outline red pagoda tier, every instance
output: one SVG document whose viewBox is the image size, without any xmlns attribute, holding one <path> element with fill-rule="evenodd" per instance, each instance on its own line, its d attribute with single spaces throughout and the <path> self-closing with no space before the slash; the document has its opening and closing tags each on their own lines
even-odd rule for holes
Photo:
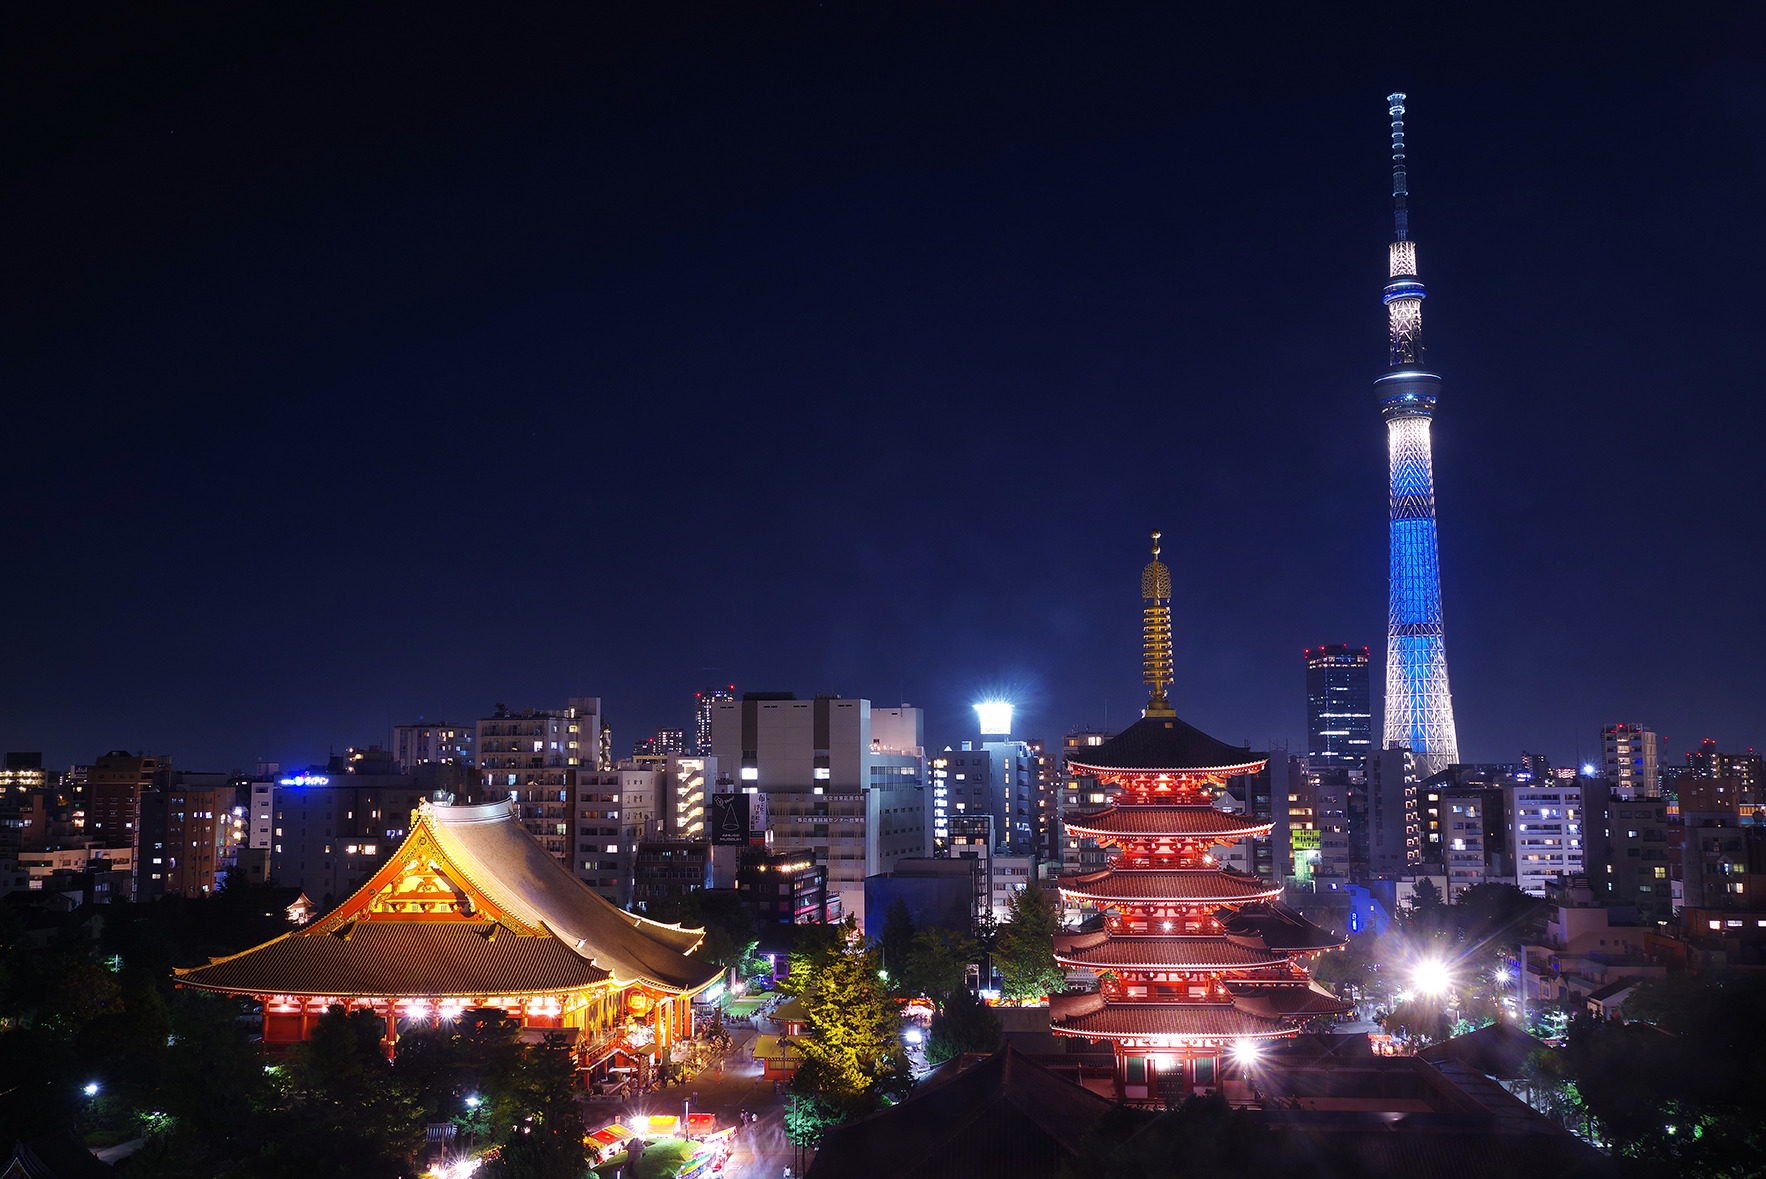
<svg viewBox="0 0 1766 1179">
<path fill-rule="evenodd" d="M 1348 1006 L 1311 981 L 1310 956 L 1342 945 L 1344 939 L 1315 925 L 1280 901 L 1282 887 L 1223 866 L 1214 851 L 1226 843 L 1269 835 L 1273 822 L 1224 812 L 1213 804 L 1226 779 L 1262 770 L 1266 757 L 1219 741 L 1177 718 L 1164 692 L 1171 680 L 1169 571 L 1156 557 L 1143 573 L 1146 679 L 1153 691 L 1143 719 L 1070 764 L 1073 774 L 1093 777 L 1111 797 L 1111 807 L 1066 825 L 1069 836 L 1091 838 L 1111 852 L 1108 868 L 1062 876 L 1058 883 L 1065 898 L 1103 910 L 1103 930 L 1056 936 L 1055 959 L 1065 967 L 1095 970 L 1101 978 L 1098 992 L 1050 998 L 1050 1027 L 1057 1034 L 1110 1041 L 1116 1056 L 1118 1097 L 1128 1101 L 1168 1100 L 1217 1085 L 1229 1070 L 1247 1066 L 1261 1041 L 1295 1035 L 1311 1018 L 1346 1011 Z"/>
</svg>

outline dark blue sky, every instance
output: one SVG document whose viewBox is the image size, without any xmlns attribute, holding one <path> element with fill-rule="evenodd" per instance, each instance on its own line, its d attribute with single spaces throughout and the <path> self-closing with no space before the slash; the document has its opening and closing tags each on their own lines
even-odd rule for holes
<svg viewBox="0 0 1766 1179">
<path fill-rule="evenodd" d="M 1429 362 L 1447 379 L 1435 436 L 1448 650 L 1464 757 L 1510 760 L 1525 746 L 1568 762 L 1608 719 L 1654 724 L 1678 752 L 1711 735 L 1728 747 L 1766 742 L 1761 373 L 1766 255 L 1766 38 L 1733 16 L 1480 6 L 1448 17 L 1262 6 L 1200 16 L 1163 5 L 651 5 L 625 25 L 567 10 L 510 14 L 470 4 L 309 5 L 298 15 L 241 14 L 219 3 L 149 22 L 123 5 L 9 17 L 0 136 L 0 387 L 7 392 L 0 744 L 68 764 L 117 746 L 162 751 L 194 769 L 306 760 L 383 737 L 390 722 L 603 695 L 621 748 L 659 724 L 683 724 L 696 687 L 829 691 L 926 706 L 931 740 L 971 736 L 970 701 L 1007 690 L 1030 736 L 1129 718 L 1139 705 L 1137 580 L 1148 529 L 1162 527 L 1176 584 L 1179 712 L 1223 739 L 1303 743 L 1302 647 L 1340 640 L 1384 650 L 1384 441 L 1370 386 L 1384 365 L 1385 93 L 1409 90 L 1413 229 L 1427 282 Z"/>
</svg>

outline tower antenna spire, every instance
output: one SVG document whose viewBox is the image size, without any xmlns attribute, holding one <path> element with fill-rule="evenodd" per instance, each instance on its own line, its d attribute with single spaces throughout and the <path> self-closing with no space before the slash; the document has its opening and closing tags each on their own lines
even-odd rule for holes
<svg viewBox="0 0 1766 1179">
<path fill-rule="evenodd" d="M 1391 121 L 1392 193 L 1394 204 L 1394 233 L 1396 242 L 1408 240 L 1407 176 L 1404 119 L 1406 94 L 1398 92 L 1389 95 L 1387 99 Z"/>
<path fill-rule="evenodd" d="M 1174 716 L 1165 688 L 1173 679 L 1170 596 L 1171 592 L 1170 570 L 1159 560 L 1161 532 L 1155 529 L 1151 534 L 1153 560 L 1144 568 L 1141 583 L 1141 594 L 1146 605 L 1143 610 L 1143 678 L 1150 688 L 1150 696 L 1145 715 Z"/>
<path fill-rule="evenodd" d="M 1389 476 L 1389 618 L 1386 677 L 1384 747 L 1400 745 L 1412 751 L 1424 773 L 1434 773 L 1459 759 L 1444 649 L 1430 427 L 1442 381 L 1424 368 L 1421 307 L 1427 291 L 1418 275 L 1416 243 L 1408 238 L 1406 150 L 1404 136 L 1405 93 L 1389 94 L 1395 238 L 1388 246 L 1389 278 L 1382 297 L 1388 311 L 1390 364 L 1387 373 L 1376 381 L 1380 409 L 1388 430 Z"/>
</svg>

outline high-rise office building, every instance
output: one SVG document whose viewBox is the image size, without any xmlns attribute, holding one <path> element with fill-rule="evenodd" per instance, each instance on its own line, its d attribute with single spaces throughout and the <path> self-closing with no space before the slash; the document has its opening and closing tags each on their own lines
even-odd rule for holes
<svg viewBox="0 0 1766 1179">
<path fill-rule="evenodd" d="M 712 710 L 714 705 L 721 701 L 726 702 L 735 700 L 734 684 L 723 688 L 715 688 L 695 693 L 694 727 L 693 732 L 694 746 L 692 752 L 700 757 L 712 755 Z"/>
<path fill-rule="evenodd" d="M 1307 701 L 1308 765 L 1311 770 L 1322 771 L 1337 767 L 1360 769 L 1373 750 L 1369 648 L 1355 648 L 1344 645 L 1328 645 L 1305 651 Z"/>
<path fill-rule="evenodd" d="M 828 891 L 841 895 L 842 911 L 864 917 L 864 877 L 889 872 L 898 858 L 926 855 L 931 845 L 930 809 L 927 804 L 922 712 L 916 707 L 876 708 L 867 700 L 822 695 L 805 701 L 788 692 L 748 692 L 739 700 L 717 701 L 712 704 L 712 743 L 719 778 L 731 774 L 731 789 L 762 796 L 754 801 L 766 809 L 778 846 L 813 848 L 828 869 Z"/>
<path fill-rule="evenodd" d="M 1414 756 L 1419 776 L 1426 777 L 1459 760 L 1444 645 L 1430 427 L 1442 380 L 1423 366 L 1421 308 L 1426 292 L 1418 276 L 1416 244 L 1408 236 L 1408 196 L 1403 93 L 1388 96 L 1391 119 L 1394 239 L 1389 246 L 1389 280 L 1382 295 L 1389 315 L 1389 370 L 1375 383 L 1379 406 L 1388 431 L 1389 473 L 1389 613 L 1383 746 L 1407 748 Z"/>
<path fill-rule="evenodd" d="M 1660 796 L 1660 739 L 1654 731 L 1642 725 L 1625 723 L 1615 723 L 1602 727 L 1601 736 L 1606 780 L 1611 783 L 1616 795 L 1624 800 L 1656 798 Z"/>
<path fill-rule="evenodd" d="M 1712 778 L 1735 780 L 1739 791 L 1757 801 L 1762 788 L 1766 786 L 1766 775 L 1762 771 L 1762 756 L 1752 750 L 1742 754 L 1720 753 L 1716 741 L 1708 739 L 1703 741 L 1699 752 L 1686 754 L 1686 768 L 1675 777 Z"/>
</svg>

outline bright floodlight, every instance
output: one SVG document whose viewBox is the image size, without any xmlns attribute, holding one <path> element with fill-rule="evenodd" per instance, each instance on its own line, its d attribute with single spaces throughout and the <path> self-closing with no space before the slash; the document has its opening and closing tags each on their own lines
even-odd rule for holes
<svg viewBox="0 0 1766 1179">
<path fill-rule="evenodd" d="M 1235 1061 L 1242 1065 L 1248 1065 L 1256 1062 L 1260 1054 L 1260 1046 L 1255 1040 L 1241 1040 L 1235 1043 L 1232 1051 Z"/>
<path fill-rule="evenodd" d="M 100 1087 L 97 1082 L 92 1082 L 84 1086 L 84 1093 L 88 1096 L 95 1096 L 99 1091 Z"/>
<path fill-rule="evenodd" d="M 904 1036 L 906 1043 L 916 1045 L 921 1043 L 923 1039 L 923 1033 L 918 1027 L 910 1027 L 905 1032 Z"/>
<path fill-rule="evenodd" d="M 1416 965 L 1412 972 L 1412 982 L 1419 992 L 1426 995 L 1436 995 L 1448 990 L 1451 985 L 1451 978 L 1447 965 L 1439 959 L 1428 959 Z"/>
<path fill-rule="evenodd" d="M 1009 702 L 994 700 L 973 705 L 978 716 L 979 730 L 982 735 L 1010 735 L 1011 725 L 1014 706 Z"/>
</svg>

